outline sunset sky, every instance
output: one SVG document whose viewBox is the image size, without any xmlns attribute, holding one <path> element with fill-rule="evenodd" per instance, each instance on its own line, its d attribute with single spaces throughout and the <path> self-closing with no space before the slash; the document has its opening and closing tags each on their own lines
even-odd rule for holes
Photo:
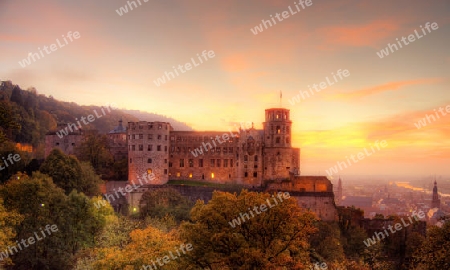
<svg viewBox="0 0 450 270">
<path fill-rule="evenodd" d="M 261 129 L 265 109 L 280 106 L 278 94 L 282 91 L 282 106 L 291 110 L 294 146 L 301 148 L 302 174 L 325 174 L 325 170 L 352 154 L 356 154 L 376 141 L 387 140 L 388 146 L 342 171 L 341 175 L 363 174 L 450 175 L 450 113 L 418 129 L 414 124 L 436 109 L 450 105 L 450 1 L 362 1 L 358 0 L 312 1 L 312 5 L 255 35 L 249 30 L 279 13 L 296 8 L 294 2 L 278 0 L 174 1 L 140 0 L 141 5 L 120 16 L 116 11 L 128 1 L 104 0 L 88 1 L 58 0 L 32 1 L 0 0 L 0 80 L 11 80 L 23 88 L 36 87 L 39 93 L 82 105 L 115 103 L 121 108 L 142 110 L 172 117 L 188 124 L 197 130 L 228 130 L 233 123 L 250 121 Z M 213 51 L 216 56 L 157 87 L 154 82 L 166 72 L 173 72 L 172 66 L 184 65 L 204 51 Z M 308 87 L 324 81 L 339 69 L 348 71 L 351 75 L 292 106 L 289 101 L 301 91 L 308 91 Z M 23 68 L 19 63 L 31 53 L 39 53 L 38 49 L 54 44 L 70 31 L 79 31 L 80 37 Z M 376 53 L 416 31 L 424 36 L 381 59 Z M 439 28 L 424 35 L 421 29 L 428 22 L 436 22 Z"/>
</svg>

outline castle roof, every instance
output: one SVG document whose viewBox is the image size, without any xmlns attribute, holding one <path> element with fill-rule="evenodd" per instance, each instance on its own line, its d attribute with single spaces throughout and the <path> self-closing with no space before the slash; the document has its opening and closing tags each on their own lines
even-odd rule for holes
<svg viewBox="0 0 450 270">
<path fill-rule="evenodd" d="M 122 124 L 122 120 L 123 119 L 119 120 L 119 125 L 109 132 L 109 134 L 124 133 L 126 133 L 126 126 L 125 128 Z"/>
</svg>

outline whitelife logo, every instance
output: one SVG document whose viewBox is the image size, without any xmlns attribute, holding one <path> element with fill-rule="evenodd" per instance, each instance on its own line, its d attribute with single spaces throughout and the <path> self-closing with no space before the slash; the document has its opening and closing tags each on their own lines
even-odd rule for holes
<svg viewBox="0 0 450 270">
<path fill-rule="evenodd" d="M 329 77 L 327 76 L 325 81 L 321 82 L 322 83 L 316 84 L 314 83 L 312 87 L 308 84 L 309 92 L 305 91 L 299 90 L 299 94 L 298 94 L 289 100 L 290 105 L 295 105 L 295 104 L 300 102 L 303 98 L 303 100 L 312 96 L 317 92 L 317 93 L 325 89 L 329 86 L 333 85 L 339 81 L 336 77 L 337 75 L 341 81 L 342 80 L 347 77 L 350 76 L 350 72 L 346 69 L 342 70 L 340 68 L 337 72 L 336 76 L 332 71 L 332 77 L 333 75 L 334 82 L 330 81 Z M 312 92 L 314 88 L 315 92 Z"/>
<path fill-rule="evenodd" d="M 290 198 L 290 194 L 287 192 L 281 193 L 283 192 L 278 192 L 277 196 L 276 198 L 273 194 L 271 197 L 272 197 L 273 204 L 271 204 L 271 200 L 267 198 L 267 205 L 266 204 L 262 204 L 259 206 L 254 206 L 253 209 L 258 215 L 262 213 L 262 212 L 266 212 L 267 210 L 276 206 L 279 204 L 278 199 L 280 203 L 282 203 L 284 197 L 284 200 L 288 200 Z M 254 218 L 255 216 L 253 212 L 250 208 L 248 208 L 249 212 L 245 213 L 240 213 L 240 216 L 234 219 L 230 222 L 228 222 L 232 228 L 239 226 L 244 223 L 248 220 L 250 220 L 250 218 L 249 213 L 251 216 L 251 218 Z M 268 204 L 269 208 L 267 208 Z M 260 211 L 257 210 L 259 209 Z"/>
<path fill-rule="evenodd" d="M 45 55 L 39 46 L 38 49 L 39 53 L 35 53 L 29 52 L 28 57 L 19 62 L 19 65 L 23 68 L 32 64 L 31 59 L 35 62 L 40 59 L 45 57 Z M 55 51 L 59 48 L 61 48 L 69 44 L 69 43 L 64 35 L 62 35 L 64 41 L 63 45 L 60 41 L 59 38 L 55 40 L 59 47 L 58 48 L 56 44 L 52 44 L 49 46 L 44 46 L 43 49 L 47 55 L 50 54 Z M 70 30 L 67 34 L 67 38 L 72 42 L 75 40 L 80 38 L 80 32 L 76 31 L 72 33 Z"/>
<path fill-rule="evenodd" d="M 413 223 L 411 217 L 408 217 L 410 223 L 405 223 L 405 221 L 402 217 L 401 220 L 402 222 L 404 227 L 403 228 L 401 223 L 397 223 L 393 226 L 388 224 L 388 228 L 383 227 L 384 231 L 380 232 L 375 232 L 375 233 L 373 237 L 363 241 L 366 246 L 368 247 L 375 244 L 380 241 L 389 236 L 387 229 L 393 234 L 402 229 L 407 227 Z M 419 219 L 421 219 L 425 218 L 425 214 L 423 211 L 419 211 L 419 213 L 415 213 L 414 211 L 412 217 L 414 217 L 415 221 L 419 221 Z"/>
<path fill-rule="evenodd" d="M 245 125 L 245 129 L 243 125 L 244 123 L 240 123 L 240 128 L 239 128 L 235 125 L 234 125 L 238 132 L 238 135 L 234 134 L 230 129 L 229 131 L 230 135 L 229 137 L 227 133 L 222 134 L 222 136 L 217 135 L 214 139 L 211 139 L 211 143 L 207 142 L 202 142 L 202 145 L 199 147 L 194 149 L 191 153 L 194 157 L 196 157 L 204 154 L 203 150 L 206 152 L 214 147 L 210 144 L 212 143 L 215 147 L 217 147 L 216 142 L 214 141 L 216 141 L 220 144 L 232 140 L 232 138 L 238 137 L 239 133 L 248 129 L 252 126 L 250 122 L 247 122 Z M 223 140 L 222 142 L 220 139 L 221 137 Z"/>
<path fill-rule="evenodd" d="M 271 19 L 269 20 L 265 20 L 263 19 L 261 24 L 250 29 L 251 32 L 255 35 L 256 35 L 261 32 L 261 34 L 264 30 L 277 24 L 276 18 L 279 22 L 283 21 L 285 19 L 289 18 L 289 16 L 293 15 L 305 9 L 313 4 L 311 0 L 299 0 L 297 6 L 297 2 L 294 2 L 297 11 L 294 11 L 289 5 L 288 10 L 290 11 L 284 11 L 280 14 L 281 13 L 275 13 L 275 19 L 272 15 L 270 15 Z M 299 6 L 300 4 L 301 8 Z"/>
<path fill-rule="evenodd" d="M 435 108 L 434 111 L 435 115 L 431 114 L 427 114 L 426 113 L 425 118 L 421 118 L 417 123 L 414 123 L 417 129 L 421 129 L 423 127 L 427 126 L 427 120 L 429 124 L 431 124 L 431 120 L 432 118 L 433 122 L 438 121 L 436 120 L 441 118 Z M 442 116 L 446 116 L 449 112 L 450 114 L 450 105 L 445 106 L 445 110 L 443 107 L 439 107 L 438 111 L 440 112 Z"/>
<path fill-rule="evenodd" d="M 178 65 L 176 69 L 175 66 L 172 67 L 175 73 L 174 75 L 174 73 L 170 71 L 168 72 L 166 71 L 163 76 L 154 80 L 155 85 L 159 87 L 161 84 L 165 84 L 166 82 L 166 77 L 168 82 L 169 81 L 180 75 L 177 69 L 179 69 L 181 73 L 185 73 L 190 70 L 191 70 L 193 66 L 196 67 L 203 63 L 203 58 L 206 62 L 210 58 L 214 58 L 215 54 L 213 50 L 208 51 L 204 50 L 201 55 L 197 54 L 197 58 L 200 63 L 198 63 L 193 59 L 195 58 L 191 58 L 192 66 L 190 62 L 188 62 L 183 65 Z M 182 70 L 184 66 L 185 70 Z"/>
<path fill-rule="evenodd" d="M 76 124 L 72 123 L 67 124 L 67 127 L 64 128 L 57 132 L 56 133 L 59 138 L 63 138 L 63 137 L 68 135 L 70 129 L 70 132 L 74 132 L 74 128 L 77 132 L 77 130 L 82 128 L 80 121 L 81 120 L 82 121 L 84 125 L 89 125 L 88 124 L 93 122 L 97 119 L 102 117 L 102 116 L 106 115 L 104 108 L 105 107 L 101 107 L 101 112 L 102 110 L 103 115 L 99 115 L 95 109 L 93 111 L 95 115 L 98 118 L 95 118 L 93 114 L 91 114 L 86 117 L 82 116 L 79 121 L 78 118 L 75 118 L 76 122 L 77 120 L 78 128 Z M 111 112 L 112 108 L 109 106 L 105 108 L 107 108 L 108 112 Z M 87 118 L 88 122 L 85 121 Z"/>
<path fill-rule="evenodd" d="M 406 39 L 406 37 L 402 36 L 401 40 L 405 46 L 408 45 L 416 40 L 416 36 L 418 40 L 419 39 L 427 35 L 427 33 L 424 28 L 420 25 L 423 35 L 419 34 L 416 29 L 414 30 L 415 36 L 414 34 L 410 34 Z M 390 49 L 392 54 L 393 53 L 399 50 L 399 49 L 395 43 L 393 44 L 389 43 L 387 47 L 384 49 L 380 50 L 377 54 L 380 58 L 384 58 L 384 57 L 389 55 L 390 54 L 389 49 Z M 431 33 L 430 27 L 433 30 L 437 30 L 439 25 L 435 22 L 434 22 L 430 24 L 430 22 L 425 23 L 425 27 L 428 31 L 428 33 Z M 396 38 L 398 46 L 402 49 L 402 43 L 398 40 L 400 39 Z M 405 40 L 408 39 L 409 43 Z M 394 50 L 395 47 L 395 51 Z"/>
<path fill-rule="evenodd" d="M 352 165 L 351 161 L 353 161 L 353 163 L 357 163 L 359 160 L 363 160 L 366 157 L 370 156 L 377 151 L 381 150 L 380 145 L 383 149 L 384 148 L 388 146 L 388 143 L 384 140 L 383 139 L 380 143 L 377 139 L 377 141 L 375 141 L 374 145 L 370 144 L 371 150 L 371 152 L 367 151 L 367 148 L 364 148 L 364 152 L 359 152 L 356 156 L 352 154 L 349 159 L 348 156 L 345 157 L 347 162 L 342 162 L 338 161 L 337 163 L 338 164 L 333 167 L 331 167 L 327 170 L 325 170 L 330 178 L 333 174 L 337 174 L 340 170 L 338 169 L 343 170 L 343 166 L 345 168 Z M 354 158 L 357 156 L 358 160 Z M 376 149 L 374 149 L 374 146 L 375 146 Z"/>
</svg>

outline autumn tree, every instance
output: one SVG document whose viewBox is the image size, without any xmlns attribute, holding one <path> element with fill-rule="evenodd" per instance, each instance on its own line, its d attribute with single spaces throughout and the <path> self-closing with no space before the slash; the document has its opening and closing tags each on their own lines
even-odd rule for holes
<svg viewBox="0 0 450 270">
<path fill-rule="evenodd" d="M 293 269 L 305 269 L 309 262 L 309 251 L 308 236 L 316 232 L 314 225 L 315 215 L 300 208 L 296 200 L 283 193 L 274 194 L 250 192 L 243 190 L 239 195 L 215 191 L 211 200 L 206 204 L 199 200 L 190 213 L 192 222 L 184 222 L 181 227 L 180 235 L 184 242 L 192 243 L 194 250 L 185 257 L 191 266 L 213 269 L 274 269 L 278 268 Z"/>
<path fill-rule="evenodd" d="M 152 267 L 147 269 L 153 269 L 153 262 L 157 264 L 158 259 L 162 263 L 165 259 L 169 259 L 168 263 L 164 263 L 164 269 L 182 269 L 179 264 L 180 263 L 177 249 L 183 257 L 184 254 L 179 250 L 183 243 L 178 240 L 174 230 L 173 232 L 165 233 L 153 227 L 148 227 L 146 228 L 133 230 L 130 234 L 131 241 L 123 248 L 115 246 L 114 247 L 98 249 L 96 252 L 98 255 L 97 261 L 94 262 L 94 269 L 107 269 L 111 270 L 134 269 L 142 269 L 141 267 L 149 265 Z"/>
<path fill-rule="evenodd" d="M 447 255 L 450 249 L 450 222 L 446 222 L 441 228 L 434 226 L 430 227 L 426 238 L 422 245 L 414 252 L 413 257 L 413 269 L 417 270 L 421 269 L 426 270 L 434 270 L 449 269 L 450 263 L 450 256 Z"/>
<path fill-rule="evenodd" d="M 0 266 L 3 262 L 7 265 L 11 264 L 11 260 L 7 251 L 6 248 L 15 244 L 13 240 L 16 235 L 15 225 L 16 227 L 24 218 L 15 211 L 7 211 L 3 204 L 3 200 L 4 199 L 0 198 L 0 229 L 1 227 L 0 234 Z"/>
</svg>

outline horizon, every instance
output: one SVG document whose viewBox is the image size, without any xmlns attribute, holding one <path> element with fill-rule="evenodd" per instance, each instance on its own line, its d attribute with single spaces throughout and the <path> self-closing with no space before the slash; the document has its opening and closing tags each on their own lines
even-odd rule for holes
<svg viewBox="0 0 450 270">
<path fill-rule="evenodd" d="M 302 175 L 327 175 L 326 171 L 343 161 L 349 165 L 332 176 L 355 177 L 384 175 L 409 177 L 450 176 L 449 128 L 450 120 L 449 65 L 450 19 L 447 15 L 450 10 L 450 3 L 443 0 L 426 3 L 422 1 L 398 1 L 394 3 L 377 3 L 365 1 L 344 0 L 327 3 L 312 0 L 310 5 L 278 0 L 216 2 L 212 3 L 173 1 L 145 3 L 125 12 L 121 8 L 128 2 L 116 0 L 105 3 L 95 2 L 73 4 L 69 1 L 50 0 L 44 3 L 6 1 L 0 2 L 0 23 L 4 26 L 0 31 L 1 51 L 0 80 L 10 80 L 24 89 L 35 87 L 39 93 L 56 99 L 81 105 L 115 103 L 120 108 L 158 114 L 184 123 L 197 131 L 226 131 L 241 122 L 254 122 L 256 129 L 262 129 L 265 109 L 281 106 L 290 110 L 292 125 L 292 146 L 300 148 L 300 167 Z M 40 59 L 22 66 L 29 53 L 41 55 Z M 373 152 L 363 151 L 384 140 L 388 145 Z M 58 44 L 48 53 L 43 47 Z M 379 56 L 385 50 L 389 55 Z"/>
</svg>

